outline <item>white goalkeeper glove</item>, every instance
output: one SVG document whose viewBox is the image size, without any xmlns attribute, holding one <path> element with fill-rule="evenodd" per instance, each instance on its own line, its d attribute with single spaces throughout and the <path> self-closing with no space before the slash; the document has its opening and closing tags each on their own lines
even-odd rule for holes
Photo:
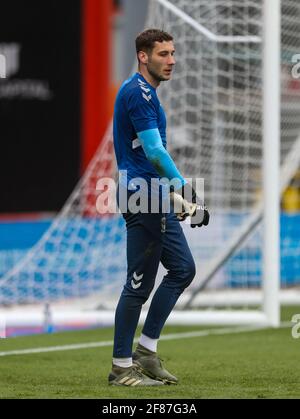
<svg viewBox="0 0 300 419">
<path fill-rule="evenodd" d="M 207 226 L 209 224 L 209 220 L 210 216 L 207 208 L 204 204 L 200 204 L 199 201 L 200 201 L 196 194 L 194 190 L 190 185 L 187 184 L 179 190 L 175 192 L 171 192 L 170 195 L 171 201 L 173 205 L 176 216 L 179 221 L 184 221 L 189 215 L 191 218 L 191 228 L 200 227 L 203 225 Z M 186 195 L 188 199 L 184 199 Z"/>
</svg>

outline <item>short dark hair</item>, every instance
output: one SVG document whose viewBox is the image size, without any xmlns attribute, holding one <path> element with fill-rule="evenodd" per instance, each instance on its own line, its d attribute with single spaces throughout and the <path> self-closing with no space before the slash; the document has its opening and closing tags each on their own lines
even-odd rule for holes
<svg viewBox="0 0 300 419">
<path fill-rule="evenodd" d="M 137 54 L 141 51 L 143 51 L 149 54 L 151 53 L 155 45 L 155 42 L 161 42 L 165 41 L 170 42 L 168 41 L 173 41 L 173 37 L 168 33 L 162 30 L 156 29 L 147 29 L 138 35 L 136 39 L 136 50 Z"/>
</svg>

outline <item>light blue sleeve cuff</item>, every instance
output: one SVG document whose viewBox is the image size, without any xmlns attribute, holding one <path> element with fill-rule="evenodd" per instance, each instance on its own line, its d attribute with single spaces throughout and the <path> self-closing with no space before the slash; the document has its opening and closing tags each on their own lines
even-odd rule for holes
<svg viewBox="0 0 300 419">
<path fill-rule="evenodd" d="M 146 156 L 155 168 L 160 176 L 168 179 L 175 190 L 179 189 L 187 183 L 177 168 L 173 160 L 163 145 L 159 131 L 156 127 L 155 129 L 151 129 L 140 132 L 137 134 L 139 139 L 141 143 Z"/>
</svg>

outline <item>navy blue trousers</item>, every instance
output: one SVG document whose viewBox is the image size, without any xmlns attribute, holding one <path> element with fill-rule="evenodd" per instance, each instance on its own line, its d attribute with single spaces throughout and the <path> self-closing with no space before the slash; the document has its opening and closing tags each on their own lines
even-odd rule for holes
<svg viewBox="0 0 300 419">
<path fill-rule="evenodd" d="M 168 317 L 182 292 L 191 282 L 195 275 L 195 264 L 181 226 L 174 213 L 172 212 L 167 214 L 137 214 L 123 213 L 126 222 L 127 232 L 127 280 L 120 297 L 115 314 L 115 330 L 113 356 L 119 358 L 132 356 L 133 341 L 142 307 L 147 300 L 154 286 L 159 264 L 160 261 L 166 269 L 167 273 L 154 294 L 142 332 L 146 336 L 157 340 Z"/>
</svg>

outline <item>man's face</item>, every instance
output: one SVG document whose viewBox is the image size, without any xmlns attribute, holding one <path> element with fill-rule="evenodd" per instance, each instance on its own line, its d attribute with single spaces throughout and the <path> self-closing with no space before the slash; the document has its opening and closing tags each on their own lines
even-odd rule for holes
<svg viewBox="0 0 300 419">
<path fill-rule="evenodd" d="M 151 54 L 148 57 L 147 69 L 149 73 L 152 77 L 158 81 L 167 81 L 171 79 L 172 73 L 173 68 L 175 63 L 175 56 L 174 58 L 175 50 L 174 45 L 172 41 L 165 41 L 161 42 L 156 42 Z"/>
</svg>

